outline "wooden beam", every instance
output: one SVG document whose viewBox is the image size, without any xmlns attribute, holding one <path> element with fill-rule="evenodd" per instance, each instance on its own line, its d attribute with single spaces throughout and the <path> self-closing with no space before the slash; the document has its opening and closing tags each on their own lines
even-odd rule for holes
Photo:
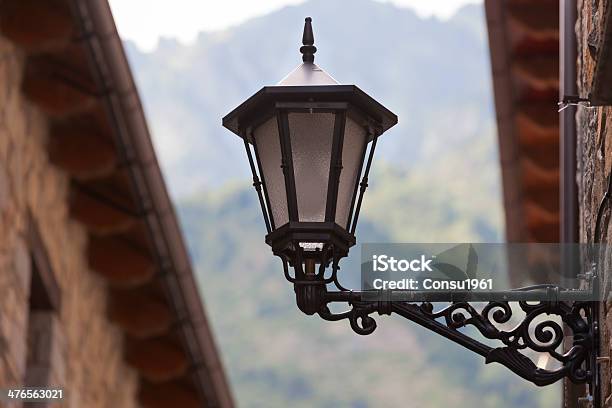
<svg viewBox="0 0 612 408">
<path fill-rule="evenodd" d="M 143 384 L 139 391 L 139 402 L 143 408 L 200 408 L 206 406 L 199 401 L 197 394 L 194 390 L 181 384 L 173 382 L 151 385 L 147 384 Z"/>
<path fill-rule="evenodd" d="M 133 248 L 124 241 L 110 236 L 106 237 L 97 237 L 91 236 L 88 248 L 88 258 L 91 269 L 101 275 L 108 281 L 111 286 L 126 288 L 142 285 L 150 281 L 154 277 L 155 265 L 151 258 L 141 250 Z"/>
<path fill-rule="evenodd" d="M 545 89 L 551 87 L 558 87 L 559 81 L 559 65 L 558 56 L 539 55 L 520 58 L 515 58 L 512 65 L 513 73 L 535 88 Z"/>
<path fill-rule="evenodd" d="M 540 127 L 533 127 L 530 122 L 520 120 L 516 120 L 516 130 L 518 137 L 518 142 L 521 147 L 528 148 L 541 145 L 558 146 L 559 142 L 559 128 L 551 128 L 547 129 Z"/>
<path fill-rule="evenodd" d="M 526 255 L 525 253 L 526 262 L 533 278 L 545 279 L 548 276 L 534 276 L 534 272 L 538 271 L 541 272 L 548 270 L 559 271 L 559 260 L 558 253 L 549 246 L 531 245 L 526 247 Z M 546 283 L 550 283 L 550 281 L 546 281 L 538 280 L 538 282 Z"/>
<path fill-rule="evenodd" d="M 96 100 L 91 96 L 84 93 L 80 90 L 65 82 L 51 77 L 41 76 L 26 73 L 23 84 L 23 93 L 27 98 L 46 114 L 52 117 L 63 117 L 85 111 L 92 108 L 95 104 Z"/>
<path fill-rule="evenodd" d="M 527 199 L 524 204 L 527 228 L 530 230 L 535 231 L 551 227 L 559 229 L 559 213 L 550 211 Z"/>
<path fill-rule="evenodd" d="M 559 225 L 551 224 L 547 224 L 545 225 L 540 225 L 533 227 L 528 230 L 528 242 L 554 243 L 559 243 Z"/>
<path fill-rule="evenodd" d="M 537 164 L 538 167 L 549 170 L 558 170 L 559 166 L 559 149 L 558 142 L 554 144 L 548 144 L 534 145 L 527 147 L 521 146 L 520 155 Z"/>
<path fill-rule="evenodd" d="M 59 0 L 4 0 L 1 7 L 0 18 L 0 32 L 10 40 L 28 52 L 36 52 L 64 47 L 74 34 L 75 29 L 68 2 Z"/>
<path fill-rule="evenodd" d="M 527 157 L 520 158 L 522 185 L 525 190 L 535 190 L 542 189 L 559 191 L 559 167 L 546 168 L 541 166 L 533 160 Z"/>
<path fill-rule="evenodd" d="M 516 118 L 518 130 L 527 133 L 534 133 L 547 134 L 551 132 L 556 132 L 558 135 L 559 124 L 558 113 L 554 102 L 549 103 L 541 103 L 533 104 L 519 103 L 516 107 Z"/>
<path fill-rule="evenodd" d="M 547 55 L 553 57 L 558 56 L 559 40 L 558 35 L 551 38 L 538 39 L 524 36 L 515 36 L 511 45 L 511 54 L 516 57 L 534 56 L 541 55 Z"/>
<path fill-rule="evenodd" d="M 65 171 L 72 177 L 81 180 L 87 180 L 104 177 L 110 175 L 116 167 L 118 159 L 115 149 L 110 140 L 100 136 L 96 126 L 92 123 L 88 126 L 76 125 L 69 120 L 65 123 L 53 125 L 50 131 L 51 135 L 48 145 L 48 151 L 51 162 Z"/>
<path fill-rule="evenodd" d="M 543 89 L 539 89 L 529 86 L 524 86 L 527 84 L 515 84 L 517 89 L 516 90 L 516 100 L 520 103 L 547 103 L 552 105 L 557 106 L 558 98 L 558 87 Z"/>
<path fill-rule="evenodd" d="M 92 234 L 103 236 L 123 232 L 131 228 L 136 222 L 136 218 L 122 209 L 109 202 L 105 202 L 102 198 L 95 197 L 80 190 L 73 188 L 71 192 L 71 213 L 74 218 L 84 224 Z"/>
<path fill-rule="evenodd" d="M 173 316 L 167 304 L 163 301 L 152 294 L 139 290 L 112 290 L 110 293 L 108 314 L 110 320 L 122 328 L 126 334 L 132 337 L 140 339 L 149 338 L 159 336 L 168 331 L 173 321 Z"/>
<path fill-rule="evenodd" d="M 95 95 L 95 85 L 91 83 L 89 72 L 83 72 L 58 60 L 61 56 L 45 55 L 28 58 L 22 85 L 22 89 L 27 98 L 46 114 L 55 118 L 60 118 L 91 110 L 99 100 Z"/>
<path fill-rule="evenodd" d="M 126 345 L 125 354 L 125 358 L 126 362 L 136 369 L 145 380 L 154 383 L 161 383 L 176 379 L 182 376 L 186 373 L 188 366 L 188 361 L 187 357 L 181 349 L 168 340 L 163 339 L 155 339 L 136 341 L 128 341 Z"/>
<path fill-rule="evenodd" d="M 508 25 L 511 30 L 519 31 L 523 34 L 538 39 L 558 38 L 559 32 L 559 7 L 557 1 L 540 1 L 536 2 L 525 2 L 521 4 L 516 4 L 508 6 Z"/>
<path fill-rule="evenodd" d="M 548 212 L 553 213 L 559 213 L 559 198 L 558 189 L 535 189 L 537 190 L 524 191 L 523 202 L 530 202 L 534 203 Z"/>
</svg>

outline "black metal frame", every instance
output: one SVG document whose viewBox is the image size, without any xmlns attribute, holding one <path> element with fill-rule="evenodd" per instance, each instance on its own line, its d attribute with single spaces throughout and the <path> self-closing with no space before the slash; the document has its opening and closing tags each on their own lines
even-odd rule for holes
<svg viewBox="0 0 612 408">
<path fill-rule="evenodd" d="M 437 291 L 415 291 L 411 292 L 393 291 L 352 291 L 345 288 L 338 282 L 338 260 L 332 246 L 323 249 L 318 272 L 314 271 L 317 263 L 304 262 L 303 254 L 298 254 L 293 261 L 295 275 L 291 277 L 287 260 L 282 257 L 286 278 L 293 284 L 298 308 L 308 315 L 318 314 L 322 319 L 330 321 L 348 320 L 351 327 L 357 334 L 364 335 L 372 334 L 377 325 L 371 314 L 388 315 L 395 313 L 424 327 L 484 357 L 486 364 L 496 362 L 505 366 L 521 377 L 539 386 L 548 385 L 566 377 L 575 383 L 587 383 L 596 408 L 600 402 L 598 358 L 599 352 L 599 302 L 593 300 L 598 289 L 596 284 L 591 290 L 562 289 L 553 285 L 543 285 L 502 292 L 478 292 L 462 291 L 449 294 Z M 540 368 L 526 355 L 526 351 L 546 353 L 561 366 L 554 370 Z M 564 337 L 563 324 L 574 338 L 571 349 L 565 354 L 559 353 Z M 509 329 L 502 327 L 512 319 L 517 309 L 510 306 L 513 301 L 524 315 L 518 324 Z M 332 313 L 329 306 L 334 303 L 347 303 L 351 309 L 341 313 Z M 483 339 L 479 340 L 469 333 L 460 330 L 469 327 L 474 328 Z M 331 276 L 325 277 L 325 269 L 331 262 L 332 266 Z M 447 306 L 436 309 L 433 304 L 446 301 Z M 498 340 L 502 344 L 496 348 L 490 345 L 491 340 Z M 539 321 L 542 316 L 556 316 L 561 322 L 551 318 Z M 328 285 L 335 285 L 337 290 L 329 291 Z"/>
<path fill-rule="evenodd" d="M 380 134 L 378 128 L 376 131 L 369 127 L 368 132 L 373 138 L 372 143 L 371 143 L 365 170 L 360 183 L 358 176 L 356 182 L 359 182 L 359 195 L 357 201 L 356 207 L 353 208 L 355 197 L 357 193 L 357 186 L 355 186 L 353 200 L 351 204 L 350 213 L 348 218 L 347 229 L 350 224 L 349 232 L 354 235 L 365 191 L 368 186 L 368 178 L 378 138 Z M 363 166 L 363 160 L 362 158 L 361 166 Z M 364 150 L 364 158 L 366 150 Z M 360 175 L 362 170 L 360 167 Z"/>
<path fill-rule="evenodd" d="M 354 232 L 367 183 L 367 175 L 370 169 L 377 137 L 397 123 L 397 116 L 356 86 L 333 84 L 320 85 L 306 82 L 302 85 L 265 86 L 223 118 L 223 126 L 243 138 L 253 176 L 253 184 L 257 192 L 267 231 L 266 241 L 275 253 L 294 266 L 301 264 L 296 259 L 303 252 L 299 245 L 306 243 L 320 243 L 335 248 L 334 257 L 347 256 L 349 247 L 355 244 Z M 289 112 L 333 112 L 334 122 L 327 193 L 326 198 L 324 220 L 315 223 L 300 221 L 288 117 Z M 276 118 L 281 154 L 281 166 L 283 171 L 288 214 L 288 221 L 284 226 L 274 219 L 268 189 L 253 132 L 260 125 L 273 118 Z M 347 115 L 367 130 L 367 135 L 345 225 L 337 225 L 336 218 L 338 192 L 342 167 L 342 151 Z M 300 51 L 305 65 L 313 64 L 316 50 L 310 17 L 306 18 Z M 368 145 L 372 142 L 364 176 L 359 183 Z M 320 251 L 316 250 L 306 254 L 304 258 L 317 258 L 321 256 Z M 250 144 L 256 156 L 254 162 Z"/>
<path fill-rule="evenodd" d="M 287 198 L 288 215 L 289 221 L 297 222 L 299 221 L 299 217 L 297 201 L 297 195 L 292 151 L 288 117 L 289 111 L 284 109 L 277 108 L 276 114 L 281 150 L 281 166 L 283 170 L 285 185 L 285 190 Z"/>
<path fill-rule="evenodd" d="M 313 242 L 333 243 L 334 247 L 341 249 L 343 256 L 347 256 L 349 247 L 355 244 L 355 239 L 353 235 L 348 233 L 335 223 L 336 207 L 338 191 L 342 166 L 342 147 L 346 121 L 346 117 L 352 108 L 346 103 L 330 102 L 324 103 L 302 102 L 283 102 L 275 104 L 275 114 L 277 119 L 281 150 L 289 219 L 289 223 L 275 229 L 266 236 L 266 242 L 270 244 L 275 254 L 281 255 L 287 259 L 293 259 L 300 243 Z M 288 115 L 294 112 L 326 112 L 334 114 L 334 125 L 332 137 L 332 149 L 330 159 L 330 164 L 325 213 L 323 222 L 308 222 L 300 221 L 300 217 L 297 199 L 297 190 L 293 165 L 293 159 Z M 319 256 L 315 253 L 308 255 Z"/>
<path fill-rule="evenodd" d="M 249 103 L 245 103 L 224 118 L 224 125 L 229 128 L 228 122 L 240 124 L 237 129 L 238 133 L 243 139 L 253 177 L 253 185 L 257 192 L 267 232 L 266 241 L 272 248 L 274 253 L 290 261 L 296 257 L 296 249 L 300 243 L 312 242 L 330 244 L 336 249 L 336 255 L 342 257 L 347 255 L 349 248 L 355 244 L 354 234 L 360 209 L 367 184 L 377 138 L 385 129 L 382 123 L 363 110 L 379 109 L 375 102 L 368 107 L 355 105 L 346 101 L 338 102 L 343 97 L 347 100 L 351 99 L 346 92 L 353 94 L 354 88 L 343 86 L 325 86 L 329 95 L 335 95 L 336 99 L 314 98 L 313 87 L 308 87 L 308 93 L 301 89 L 298 93 L 290 92 L 291 99 L 275 98 L 256 109 Z M 292 112 L 328 112 L 334 114 L 334 121 L 324 222 L 300 222 L 288 116 Z M 257 142 L 253 136 L 253 129 L 266 121 L 275 118 L 277 124 L 281 154 L 281 166 L 283 170 L 289 222 L 280 226 L 271 211 L 270 199 L 258 151 Z M 336 224 L 336 215 L 339 185 L 342 168 L 342 154 L 347 117 L 349 117 L 366 129 L 366 137 L 348 213 L 346 226 Z M 398 119 L 393 114 L 385 110 L 390 114 L 388 126 L 392 126 Z M 268 87 L 266 92 L 277 92 L 279 88 L 297 88 L 295 87 Z M 313 251 L 305 257 L 320 257 L 319 251 Z M 364 165 L 367 152 L 367 161 Z M 282 94 L 287 92 L 283 89 Z"/>
<path fill-rule="evenodd" d="M 335 222 L 336 218 L 336 214 L 338 194 L 342 164 L 342 155 L 347 114 L 346 110 L 337 110 L 334 116 L 334 126 L 330 162 L 329 177 L 328 181 L 325 217 L 325 222 Z"/>
<path fill-rule="evenodd" d="M 321 109 L 330 107 L 338 103 L 344 103 L 361 112 L 361 117 L 370 121 L 372 126 L 379 128 L 379 134 L 381 134 L 396 124 L 398 120 L 397 116 L 355 85 L 309 85 L 307 86 L 266 86 L 249 98 L 228 114 L 222 120 L 222 125 L 226 128 L 242 138 L 251 136 L 242 131 L 248 127 L 255 127 L 260 123 L 273 115 L 277 104 L 287 104 L 280 107 L 288 107 L 292 104 L 301 104 L 305 106 L 312 103 Z M 248 141 L 253 142 L 249 137 Z"/>
</svg>

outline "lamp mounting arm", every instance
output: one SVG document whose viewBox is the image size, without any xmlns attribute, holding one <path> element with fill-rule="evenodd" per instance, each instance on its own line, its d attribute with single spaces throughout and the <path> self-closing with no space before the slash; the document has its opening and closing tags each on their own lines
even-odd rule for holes
<svg viewBox="0 0 612 408">
<path fill-rule="evenodd" d="M 486 363 L 500 363 L 522 378 L 539 386 L 546 386 L 565 378 L 575 383 L 589 383 L 589 393 L 596 398 L 599 394 L 598 356 L 599 344 L 599 303 L 591 300 L 591 291 L 563 289 L 552 285 L 542 285 L 526 290 L 494 293 L 497 300 L 485 301 L 475 292 L 458 292 L 452 301 L 442 305 L 440 292 L 422 291 L 417 294 L 419 301 L 395 300 L 393 291 L 384 291 L 383 302 L 379 292 L 376 300 L 368 300 L 368 293 L 343 289 L 336 291 L 327 291 L 327 284 L 337 280 L 337 270 L 333 270 L 332 277 L 326 279 L 318 275 L 306 274 L 304 278 L 293 281 L 298 307 L 309 315 L 316 314 L 326 321 L 348 320 L 351 327 L 358 335 L 370 335 L 378 326 L 372 314 L 384 315 L 397 314 L 484 357 Z M 340 313 L 333 313 L 329 307 L 335 303 L 348 303 L 349 309 Z M 572 336 L 572 347 L 565 353 L 560 352 L 565 334 Z M 531 359 L 536 355 L 544 360 L 551 369 L 538 367 Z M 568 328 L 570 333 L 564 333 L 563 326 Z M 492 341 L 499 342 L 496 348 Z M 476 330 L 463 330 L 471 327 Z"/>
<path fill-rule="evenodd" d="M 576 383 L 589 382 L 593 377 L 592 367 L 598 328 L 594 321 L 592 302 L 534 302 L 519 301 L 518 306 L 525 315 L 520 322 L 510 329 L 499 328 L 505 323 L 509 323 L 513 315 L 514 311 L 509 301 L 492 301 L 478 308 L 469 302 L 454 302 L 436 311 L 432 302 L 415 303 L 399 301 L 373 301 L 347 300 L 351 308 L 343 313 L 335 314 L 330 312 L 328 304 L 342 297 L 343 292 L 336 292 L 331 301 L 327 301 L 318 314 L 323 319 L 333 321 L 347 319 L 355 332 L 361 335 L 371 334 L 376 329 L 376 322 L 371 314 L 388 315 L 395 313 L 464 347 L 484 357 L 486 364 L 496 362 L 502 364 L 521 377 L 539 386 L 549 385 L 565 377 Z M 560 364 L 559 368 L 552 370 L 538 368 L 529 357 L 522 353 L 526 351 L 546 353 Z M 557 350 L 565 337 L 560 322 L 548 316 L 557 316 L 569 327 L 573 336 L 573 345 L 567 353 L 561 354 Z M 459 330 L 472 325 L 485 339 L 501 341 L 502 347 L 492 347 Z M 356 292 L 350 292 L 346 298 L 355 298 Z"/>
</svg>

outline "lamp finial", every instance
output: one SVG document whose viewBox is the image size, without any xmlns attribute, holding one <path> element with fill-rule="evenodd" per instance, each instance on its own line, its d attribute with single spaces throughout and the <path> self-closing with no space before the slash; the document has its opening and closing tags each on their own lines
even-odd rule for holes
<svg viewBox="0 0 612 408">
<path fill-rule="evenodd" d="M 314 55 L 317 49 L 314 45 L 314 37 L 312 27 L 312 17 L 306 17 L 305 20 L 303 35 L 302 40 L 303 45 L 300 49 L 300 51 L 303 55 L 302 56 L 303 62 L 308 63 L 314 63 Z"/>
</svg>

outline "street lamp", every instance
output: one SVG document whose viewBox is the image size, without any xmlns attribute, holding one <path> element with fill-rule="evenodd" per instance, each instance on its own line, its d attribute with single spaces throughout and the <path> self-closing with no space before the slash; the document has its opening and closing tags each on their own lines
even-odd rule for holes
<svg viewBox="0 0 612 408">
<path fill-rule="evenodd" d="M 287 266 L 294 267 L 297 280 L 314 280 L 314 269 L 317 264 L 322 272 L 330 262 L 336 267 L 340 258 L 347 256 L 350 247 L 355 244 L 354 234 L 378 136 L 397 123 L 397 116 L 354 85 L 341 85 L 314 63 L 315 46 L 310 17 L 306 18 L 301 49 L 303 63 L 277 85 L 263 88 L 223 118 L 223 126 L 240 136 L 244 141 L 268 232 L 266 241 Z M 320 305 L 298 302 L 302 310 L 310 314 L 318 312 Z"/>
<path fill-rule="evenodd" d="M 277 85 L 264 87 L 223 118 L 223 126 L 243 139 L 268 234 L 265 239 L 275 255 L 282 259 L 286 279 L 293 283 L 297 305 L 304 313 L 332 321 L 347 319 L 355 332 L 366 336 L 375 330 L 377 322 L 369 315 L 396 313 L 485 357 L 487 363 L 498 362 L 522 377 L 538 385 L 547 385 L 566 377 L 577 383 L 589 383 L 591 390 L 597 390 L 598 320 L 598 303 L 589 301 L 591 292 L 564 289 L 550 285 L 488 294 L 469 292 L 453 292 L 450 306 L 435 311 L 433 302 L 448 301 L 439 293 L 419 293 L 414 302 L 399 300 L 391 291 L 373 300 L 362 292 L 347 290 L 338 280 L 339 262 L 355 243 L 355 230 L 378 137 L 397 123 L 397 116 L 354 85 L 341 85 L 314 63 L 315 46 L 310 17 L 306 18 L 301 49 L 303 63 Z M 561 366 L 553 370 L 540 369 L 524 354 L 526 350 L 549 354 Z M 565 334 L 558 321 L 549 316 L 560 318 L 573 336 L 573 346 L 565 355 L 557 352 Z M 513 312 L 510 301 L 516 301 L 525 318 L 513 329 L 499 328 L 511 319 Z M 501 347 L 492 347 L 489 341 L 476 340 L 460 329 L 472 325 L 485 339 L 501 341 Z M 333 314 L 328 305 L 336 302 L 348 303 L 350 310 Z M 485 306 L 474 307 L 469 301 L 486 302 Z"/>
</svg>

